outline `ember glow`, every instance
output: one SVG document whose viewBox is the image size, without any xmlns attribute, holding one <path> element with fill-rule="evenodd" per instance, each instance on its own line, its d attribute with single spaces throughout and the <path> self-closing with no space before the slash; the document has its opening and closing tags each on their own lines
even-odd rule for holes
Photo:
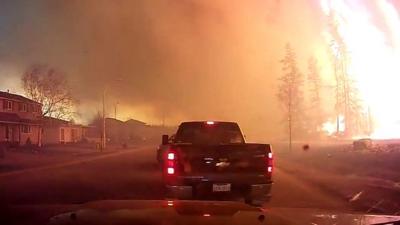
<svg viewBox="0 0 400 225">
<path fill-rule="evenodd" d="M 338 28 L 338 32 L 345 44 L 349 55 L 348 70 L 348 74 L 356 83 L 365 112 L 370 109 L 373 120 L 373 130 L 372 137 L 377 138 L 396 138 L 400 137 L 400 106 L 397 102 L 400 95 L 400 57 L 399 53 L 400 47 L 400 21 L 398 13 L 396 9 L 390 2 L 385 0 L 377 1 L 322 0 L 321 7 L 324 13 L 328 16 L 333 16 Z M 331 34 L 327 32 L 327 41 L 332 41 Z"/>
<path fill-rule="evenodd" d="M 337 120 L 331 119 L 326 122 L 322 124 L 322 130 L 324 130 L 326 134 L 327 134 L 330 136 L 334 135 L 336 133 L 337 129 Z M 344 132 L 345 126 L 344 120 L 344 116 L 343 115 L 339 115 L 339 132 Z"/>
</svg>

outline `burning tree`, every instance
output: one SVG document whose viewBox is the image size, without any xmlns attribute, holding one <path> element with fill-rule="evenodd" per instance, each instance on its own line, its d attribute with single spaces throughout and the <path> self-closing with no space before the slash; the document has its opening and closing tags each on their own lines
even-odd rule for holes
<svg viewBox="0 0 400 225">
<path fill-rule="evenodd" d="M 43 105 L 42 112 L 43 110 L 43 116 L 47 116 L 56 118 L 70 120 L 73 114 L 73 107 L 76 102 L 72 96 L 66 80 L 64 75 L 58 71 L 53 68 L 47 66 L 41 65 L 33 65 L 27 69 L 22 78 L 22 84 L 24 89 L 27 96 Z"/>
<path fill-rule="evenodd" d="M 292 48 L 291 48 L 290 44 L 286 44 L 285 48 L 286 52 L 285 57 L 281 60 L 282 66 L 283 75 L 278 79 L 282 82 L 279 87 L 278 96 L 277 94 L 279 100 L 282 104 L 284 108 L 285 112 L 285 119 L 287 122 L 288 127 L 289 143 L 289 148 L 291 151 L 292 147 L 293 134 L 294 134 L 302 130 L 304 123 L 302 103 L 303 103 L 303 93 L 301 88 L 303 84 L 303 80 L 302 75 L 299 70 L 297 66 L 296 55 Z"/>
<path fill-rule="evenodd" d="M 345 42 L 339 32 L 338 27 L 338 23 L 335 18 L 335 15 L 330 15 L 329 18 L 331 22 L 330 27 L 332 39 L 331 42 L 331 50 L 333 61 L 334 74 L 336 83 L 335 86 L 336 107 L 337 127 L 337 133 L 341 130 L 339 126 L 339 116 L 343 114 L 345 123 L 344 134 L 346 136 L 351 136 L 357 133 L 361 130 L 360 126 L 361 120 L 362 122 L 361 104 L 355 82 L 348 72 L 348 66 L 350 62 L 350 59 Z"/>
</svg>

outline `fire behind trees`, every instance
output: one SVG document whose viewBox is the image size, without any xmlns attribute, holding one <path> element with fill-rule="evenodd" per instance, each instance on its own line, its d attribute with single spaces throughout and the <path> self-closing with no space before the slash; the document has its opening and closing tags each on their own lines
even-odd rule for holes
<svg viewBox="0 0 400 225">
<path fill-rule="evenodd" d="M 329 120 L 329 115 L 337 118 L 337 126 L 335 136 L 340 137 L 351 137 L 355 135 L 365 135 L 371 132 L 369 121 L 369 115 L 363 114 L 361 104 L 355 82 L 351 78 L 347 71 L 348 57 L 344 43 L 338 39 L 332 41 L 337 49 L 334 50 L 332 71 L 335 79 L 334 92 L 329 96 L 334 96 L 335 109 L 330 112 L 324 110 L 322 103 L 327 96 L 321 95 L 323 84 L 317 60 L 311 56 L 308 62 L 308 70 L 306 80 L 298 67 L 295 50 L 288 43 L 285 47 L 285 57 L 281 60 L 283 75 L 279 78 L 280 84 L 277 96 L 283 107 L 284 113 L 284 122 L 287 123 L 287 131 L 289 142 L 289 147 L 291 150 L 291 144 L 293 139 L 299 139 L 320 138 L 327 135 L 322 129 L 322 124 Z M 343 124 L 339 119 L 342 115 L 344 119 Z"/>
<path fill-rule="evenodd" d="M 298 66 L 295 52 L 288 43 L 285 48 L 286 53 L 285 57 L 281 60 L 283 75 L 279 78 L 280 84 L 278 91 L 278 99 L 282 105 L 284 110 L 284 121 L 287 122 L 287 131 L 290 144 L 293 139 L 316 138 L 323 136 L 322 125 L 331 118 L 335 118 L 336 122 L 336 126 L 334 136 L 348 138 L 355 136 L 371 135 L 373 124 L 369 110 L 364 113 L 356 82 L 349 71 L 349 66 L 351 63 L 351 58 L 344 41 L 338 30 L 338 26 L 334 16 L 330 15 L 328 18 L 331 37 L 331 42 L 329 48 L 329 53 L 331 56 L 332 67 L 330 69 L 334 79 L 334 83 L 332 91 L 332 95 L 321 95 L 323 84 L 321 78 L 317 60 L 311 56 L 308 62 L 308 72 L 305 80 Z M 322 97 L 327 98 L 330 96 L 335 99 L 328 100 L 335 103 L 334 109 L 330 111 L 325 111 L 321 103 L 325 101 Z"/>
<path fill-rule="evenodd" d="M 29 67 L 23 75 L 21 79 L 24 90 L 28 97 L 42 104 L 43 117 L 45 116 L 68 120 L 72 119 L 74 106 L 78 102 L 73 97 L 64 74 L 46 65 L 35 64 Z"/>
</svg>

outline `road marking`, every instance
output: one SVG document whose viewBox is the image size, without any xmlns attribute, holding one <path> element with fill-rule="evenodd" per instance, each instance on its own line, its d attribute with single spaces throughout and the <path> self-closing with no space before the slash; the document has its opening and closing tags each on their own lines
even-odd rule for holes
<svg viewBox="0 0 400 225">
<path fill-rule="evenodd" d="M 16 175 L 21 175 L 27 173 L 36 172 L 51 169 L 61 168 L 69 166 L 83 163 L 96 161 L 101 159 L 113 157 L 117 156 L 134 152 L 141 151 L 148 149 L 150 147 L 142 147 L 137 149 L 127 150 L 117 151 L 112 153 L 108 153 L 104 155 L 97 156 L 90 158 L 75 160 L 51 165 L 40 167 L 31 168 L 14 171 L 3 173 L 0 174 L 0 178 L 4 178 Z"/>
<path fill-rule="evenodd" d="M 295 176 L 279 168 L 275 168 L 275 179 L 274 177 L 275 184 L 275 188 L 278 184 L 279 180 L 283 180 L 286 184 L 298 189 L 308 196 L 308 201 L 312 202 L 323 202 L 335 208 L 341 208 L 346 207 L 347 202 L 346 202 L 341 199 L 339 199 L 331 194 L 326 192 L 325 190 L 321 189 L 310 183 L 298 176 Z M 279 198 L 277 202 L 274 202 L 274 185 L 272 191 L 272 203 L 279 203 Z"/>
</svg>

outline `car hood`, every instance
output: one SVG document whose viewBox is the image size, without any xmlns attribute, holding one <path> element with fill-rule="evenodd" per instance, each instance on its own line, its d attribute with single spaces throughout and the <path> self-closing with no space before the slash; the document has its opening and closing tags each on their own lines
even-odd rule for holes
<svg viewBox="0 0 400 225">
<path fill-rule="evenodd" d="M 145 200 L 102 200 L 82 204 L 62 205 L 46 205 L 16 206 L 8 208 L 10 224 L 27 224 L 78 225 L 82 224 L 89 225 L 123 225 L 127 224 L 144 225 L 164 225 L 187 224 L 193 225 L 202 224 L 202 225 L 225 224 L 233 225 L 238 224 L 247 224 L 292 225 L 303 224 L 328 225 L 376 224 L 400 220 L 399 216 L 356 214 L 327 211 L 316 209 L 282 208 L 255 208 L 239 202 L 207 201 L 191 201 Z M 12 218 L 13 214 L 18 218 Z"/>
</svg>

